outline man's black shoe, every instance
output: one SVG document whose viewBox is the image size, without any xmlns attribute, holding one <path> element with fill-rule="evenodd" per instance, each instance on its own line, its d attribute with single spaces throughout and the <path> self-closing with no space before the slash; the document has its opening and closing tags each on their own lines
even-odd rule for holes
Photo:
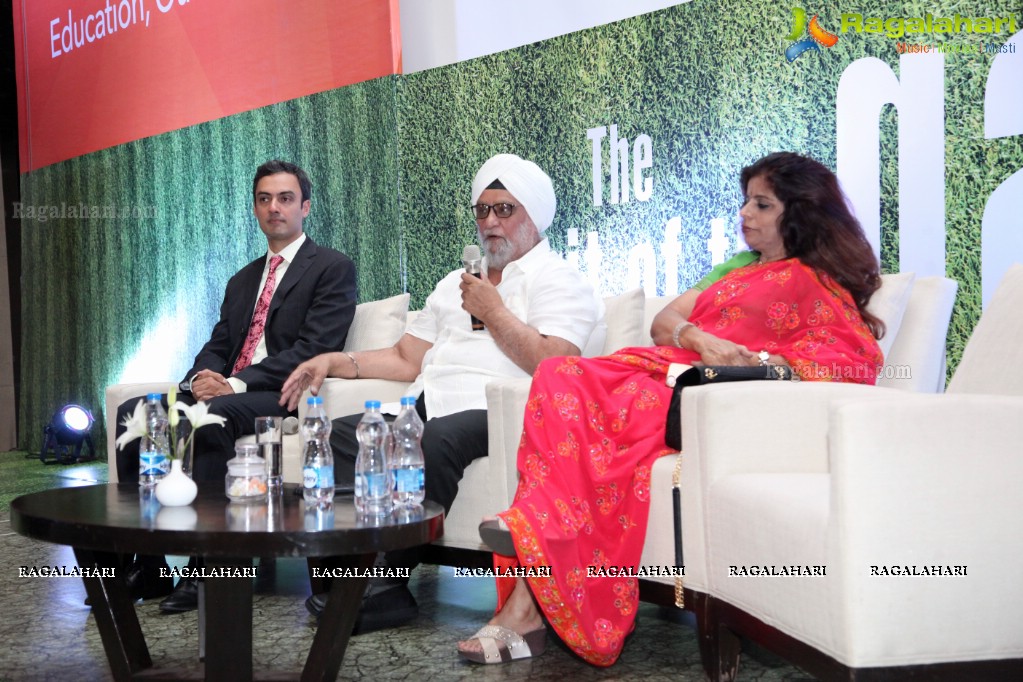
<svg viewBox="0 0 1023 682">
<path fill-rule="evenodd" d="M 198 586 L 199 582 L 198 578 L 181 578 L 171 594 L 159 604 L 160 611 L 166 613 L 180 613 L 198 609 Z"/>
<path fill-rule="evenodd" d="M 309 613 L 318 619 L 321 615 L 326 605 L 327 593 L 322 593 L 320 594 L 313 594 L 305 600 L 305 605 Z"/>
<path fill-rule="evenodd" d="M 406 584 L 375 584 L 371 582 L 363 596 L 358 615 L 351 634 L 358 635 L 403 625 L 415 619 L 418 615 L 418 604 Z M 317 594 L 309 597 L 305 603 L 307 610 L 318 619 L 326 605 L 327 594 Z"/>
</svg>

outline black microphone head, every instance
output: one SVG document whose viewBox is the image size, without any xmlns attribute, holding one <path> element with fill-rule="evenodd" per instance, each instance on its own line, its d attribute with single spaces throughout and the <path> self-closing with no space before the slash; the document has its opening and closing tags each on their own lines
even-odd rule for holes
<svg viewBox="0 0 1023 682">
<path fill-rule="evenodd" d="M 467 262 L 472 261 L 477 261 L 481 260 L 481 254 L 480 247 L 474 244 L 472 245 L 468 245 L 464 247 L 463 252 L 462 260 Z"/>
</svg>

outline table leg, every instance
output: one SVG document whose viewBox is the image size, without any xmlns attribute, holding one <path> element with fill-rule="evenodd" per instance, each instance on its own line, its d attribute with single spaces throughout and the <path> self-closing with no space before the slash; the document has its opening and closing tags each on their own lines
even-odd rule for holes
<svg viewBox="0 0 1023 682">
<path fill-rule="evenodd" d="M 152 667 L 152 661 L 123 575 L 116 575 L 118 570 L 122 570 L 116 554 L 79 548 L 73 548 L 79 568 L 107 569 L 108 577 L 82 577 L 110 667 L 114 680 L 129 680 L 138 671 Z"/>
<path fill-rule="evenodd" d="M 204 587 L 206 602 L 205 679 L 210 680 L 250 680 L 253 675 L 252 652 L 252 626 L 253 620 L 252 597 L 253 577 L 240 577 L 246 568 L 251 569 L 252 559 L 238 559 L 206 557 L 205 562 L 207 573 L 215 571 L 224 572 L 228 577 L 206 577 Z"/>
<path fill-rule="evenodd" d="M 376 552 L 349 557 L 344 557 L 326 563 L 332 567 L 350 567 L 362 577 L 346 577 L 333 579 L 325 608 L 321 614 L 318 627 L 301 678 L 305 682 L 336 680 L 368 581 L 367 573 L 374 565 Z"/>
<path fill-rule="evenodd" d="M 200 581 L 198 587 L 198 649 L 198 657 L 200 661 L 205 661 L 206 641 L 206 608 L 205 581 Z"/>
</svg>

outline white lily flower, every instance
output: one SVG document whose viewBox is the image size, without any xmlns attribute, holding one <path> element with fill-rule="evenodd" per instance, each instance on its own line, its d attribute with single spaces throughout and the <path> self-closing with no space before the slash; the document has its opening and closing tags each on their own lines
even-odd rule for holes
<svg viewBox="0 0 1023 682">
<path fill-rule="evenodd" d="M 147 434 L 147 427 L 145 407 L 145 399 L 140 399 L 137 404 L 132 415 L 125 418 L 122 424 L 127 429 L 123 434 L 116 439 L 116 447 L 120 450 L 128 443 Z"/>
<path fill-rule="evenodd" d="M 199 402 L 193 405 L 186 405 L 180 402 L 174 403 L 174 409 L 182 413 L 188 420 L 194 430 L 206 425 L 213 424 L 223 426 L 227 420 L 224 417 L 216 415 L 210 414 L 208 410 L 208 404 L 204 402 Z"/>
<path fill-rule="evenodd" d="M 178 401 L 171 406 L 171 413 L 175 421 L 179 414 L 184 416 L 188 421 L 191 427 L 186 430 L 181 426 L 183 433 L 178 433 L 176 429 L 172 428 L 172 437 L 179 440 L 172 446 L 176 452 L 176 456 L 185 457 L 190 450 L 196 430 L 201 427 L 212 424 L 223 427 L 226 421 L 225 417 L 210 414 L 208 404 L 204 402 L 199 402 L 193 405 L 188 405 Z"/>
</svg>

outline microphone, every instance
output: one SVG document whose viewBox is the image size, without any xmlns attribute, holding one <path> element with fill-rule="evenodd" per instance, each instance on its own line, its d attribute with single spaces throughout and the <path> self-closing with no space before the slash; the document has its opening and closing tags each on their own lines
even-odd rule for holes
<svg viewBox="0 0 1023 682">
<path fill-rule="evenodd" d="M 475 245 L 464 246 L 462 260 L 467 273 L 481 279 L 481 266 L 482 258 L 479 246 Z M 472 330 L 483 330 L 485 327 L 483 322 L 471 314 L 471 326 Z"/>
<path fill-rule="evenodd" d="M 284 435 L 292 435 L 298 432 L 299 428 L 299 421 L 296 417 L 290 416 L 284 419 L 282 423 L 282 431 Z"/>
</svg>

